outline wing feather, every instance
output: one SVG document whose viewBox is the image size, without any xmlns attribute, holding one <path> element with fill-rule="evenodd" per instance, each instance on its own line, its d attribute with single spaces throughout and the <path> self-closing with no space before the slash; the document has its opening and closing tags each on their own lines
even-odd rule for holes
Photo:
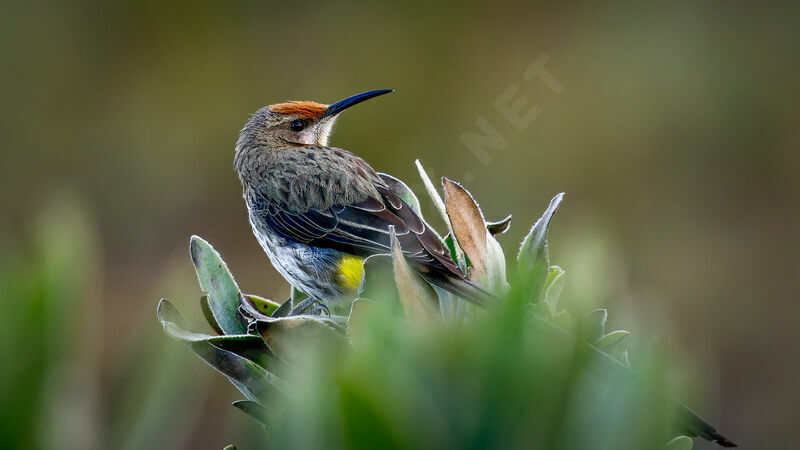
<svg viewBox="0 0 800 450">
<path fill-rule="evenodd" d="M 387 185 L 375 185 L 381 198 L 371 197 L 351 205 L 335 205 L 325 209 L 311 209 L 300 213 L 290 212 L 280 208 L 277 202 L 270 202 L 267 197 L 256 192 L 249 192 L 246 196 L 252 214 L 256 214 L 273 230 L 284 238 L 319 247 L 332 248 L 365 257 L 380 253 L 390 253 L 390 226 L 394 228 L 402 250 L 408 259 L 424 270 L 444 271 L 455 277 L 464 278 L 464 274 L 451 259 L 430 227 L 398 196 Z"/>
</svg>

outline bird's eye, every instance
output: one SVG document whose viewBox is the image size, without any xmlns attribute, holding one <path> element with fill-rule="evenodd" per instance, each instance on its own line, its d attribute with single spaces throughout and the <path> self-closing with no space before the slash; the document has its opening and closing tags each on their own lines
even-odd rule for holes
<svg viewBox="0 0 800 450">
<path fill-rule="evenodd" d="M 299 132 L 302 131 L 305 127 L 305 122 L 301 120 L 296 120 L 290 123 L 290 129 L 295 132 Z"/>
</svg>

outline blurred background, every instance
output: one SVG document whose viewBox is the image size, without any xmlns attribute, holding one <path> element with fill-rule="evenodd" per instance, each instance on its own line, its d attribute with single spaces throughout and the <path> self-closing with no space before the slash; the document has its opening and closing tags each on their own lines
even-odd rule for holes
<svg viewBox="0 0 800 450">
<path fill-rule="evenodd" d="M 511 259 L 524 234 L 558 191 L 568 193 L 551 230 L 551 259 L 567 270 L 566 296 L 609 308 L 614 326 L 669 348 L 689 369 L 678 374 L 695 394 L 685 400 L 744 448 L 792 448 L 800 399 L 799 266 L 800 194 L 800 89 L 798 85 L 800 34 L 797 4 L 736 6 L 728 2 L 671 2 L 663 7 L 635 2 L 597 2 L 571 6 L 511 1 L 484 2 L 324 3 L 97 1 L 38 1 L 6 3 L 0 22 L 0 139 L 0 202 L 0 346 L 2 350 L 0 448 L 220 448 L 231 442 L 252 449 L 261 432 L 255 422 L 228 405 L 239 393 L 180 344 L 164 336 L 154 314 L 159 297 L 170 297 L 195 324 L 203 323 L 197 301 L 201 293 L 188 256 L 188 236 L 201 234 L 221 252 L 244 290 L 282 301 L 289 293 L 252 236 L 232 161 L 237 133 L 252 112 L 269 103 L 297 99 L 329 103 L 360 91 L 393 87 L 397 92 L 354 108 L 342 116 L 331 143 L 361 154 L 378 170 L 394 174 L 421 190 L 413 161 L 418 157 L 432 175 L 464 181 L 491 220 L 514 214 L 512 229 L 500 239 Z M 487 134 L 478 123 L 493 128 L 496 143 L 475 154 L 461 140 L 463 134 Z M 500 110 L 525 97 L 519 115 L 537 111 L 524 126 L 515 126 Z M 430 204 L 423 209 L 433 226 L 443 226 Z M 537 61 L 550 78 L 528 71 Z"/>
</svg>

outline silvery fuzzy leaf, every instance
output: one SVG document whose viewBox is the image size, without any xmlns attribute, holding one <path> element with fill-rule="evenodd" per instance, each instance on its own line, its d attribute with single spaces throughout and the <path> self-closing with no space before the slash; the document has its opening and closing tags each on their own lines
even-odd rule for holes
<svg viewBox="0 0 800 450">
<path fill-rule="evenodd" d="M 493 236 L 496 235 L 505 233 L 510 227 L 512 219 L 512 215 L 508 215 L 507 217 L 499 221 L 495 222 L 486 222 L 487 229 Z"/>
<path fill-rule="evenodd" d="M 470 278 L 479 282 L 493 291 L 500 292 L 506 290 L 505 267 L 505 257 L 500 245 L 488 230 L 481 210 L 470 193 L 459 184 L 446 178 L 442 178 L 445 194 L 446 211 L 450 220 L 456 245 L 462 249 L 468 258 L 471 265 L 469 272 Z"/>
<path fill-rule="evenodd" d="M 414 160 L 421 178 L 426 188 L 428 194 L 439 212 L 447 227 L 450 235 L 453 235 L 453 231 L 446 210 L 445 204 L 427 173 L 421 164 L 419 160 Z M 464 259 L 464 253 L 456 243 L 453 247 L 453 253 L 455 254 L 454 261 L 458 264 L 460 268 L 466 272 L 466 263 Z"/>
<path fill-rule="evenodd" d="M 195 267 L 201 288 L 208 294 L 208 304 L 216 323 L 225 334 L 241 334 L 246 332 L 246 323 L 238 312 L 240 301 L 240 291 L 233 277 L 219 254 L 208 242 L 197 236 L 192 236 L 190 240 L 190 249 L 191 259 Z"/>
<path fill-rule="evenodd" d="M 281 305 L 281 304 L 273 300 L 250 294 L 242 294 L 244 300 L 249 301 L 257 311 L 266 316 L 271 316 Z"/>
<path fill-rule="evenodd" d="M 188 323 L 173 304 L 165 299 L 159 302 L 157 314 L 166 333 L 173 338 L 186 342 L 195 353 L 209 365 L 224 375 L 246 396 L 252 400 L 262 402 L 273 394 L 279 381 L 260 364 L 267 365 L 271 352 L 262 339 L 258 336 L 245 334 L 237 335 L 212 336 L 191 331 Z"/>
<path fill-rule="evenodd" d="M 393 253 L 392 257 L 393 263 L 394 280 L 397 287 L 399 299 L 407 318 L 413 322 L 426 322 L 434 320 L 437 314 L 434 310 L 438 302 L 431 287 L 418 276 L 415 271 L 410 268 L 401 250 L 392 226 L 391 231 L 391 238 Z"/>
<path fill-rule="evenodd" d="M 220 335 L 225 334 L 222 330 L 214 317 L 209 304 L 208 296 L 205 295 L 200 298 L 201 309 L 204 316 L 206 320 L 209 325 L 216 333 Z"/>
<path fill-rule="evenodd" d="M 310 297 L 305 293 L 296 288 L 297 287 L 292 286 L 290 296 L 292 306 L 297 304 L 306 299 Z"/>
<path fill-rule="evenodd" d="M 267 425 L 267 422 L 270 410 L 257 402 L 249 400 L 239 400 L 232 403 L 233 406 L 241 410 L 263 425 Z"/>
<path fill-rule="evenodd" d="M 348 324 L 347 329 L 348 337 L 354 348 L 361 348 L 364 344 L 363 330 L 369 320 L 369 315 L 372 307 L 372 303 L 369 299 L 357 298 L 351 305 L 351 310 L 348 319 Z"/>
<path fill-rule="evenodd" d="M 629 335 L 630 335 L 630 332 L 623 330 L 617 330 L 606 334 L 597 340 L 594 344 L 598 349 L 608 352 L 621 341 Z"/>
<path fill-rule="evenodd" d="M 661 450 L 691 450 L 693 447 L 693 443 L 692 439 L 687 436 L 680 436 L 673 439 L 664 446 Z"/>
<path fill-rule="evenodd" d="M 607 309 L 597 309 L 586 313 L 586 314 L 581 323 L 582 329 L 585 339 L 589 342 L 595 342 L 601 338 L 605 333 L 604 329 L 607 319 Z"/>
<path fill-rule="evenodd" d="M 393 262 L 392 255 L 388 254 L 376 254 L 368 257 L 364 260 L 364 275 L 358 290 L 358 297 L 372 300 L 399 301 L 397 294 L 397 289 L 394 281 Z"/>
<path fill-rule="evenodd" d="M 256 322 L 256 329 L 267 344 L 279 357 L 289 360 L 298 357 L 304 343 L 309 341 L 328 342 L 342 341 L 346 331 L 345 327 L 347 318 L 332 318 L 304 315 L 297 315 Z"/>
<path fill-rule="evenodd" d="M 552 315 L 559 313 L 559 299 L 564 286 L 565 276 L 565 272 L 558 266 L 550 266 L 545 284 L 544 301 L 550 309 Z"/>
<path fill-rule="evenodd" d="M 518 280 L 526 285 L 520 290 L 530 294 L 532 302 L 540 302 L 549 267 L 549 260 L 547 238 L 547 232 L 551 221 L 563 198 L 564 193 L 558 193 L 551 201 L 548 207 L 542 216 L 534 225 L 522 243 L 518 255 Z"/>
</svg>

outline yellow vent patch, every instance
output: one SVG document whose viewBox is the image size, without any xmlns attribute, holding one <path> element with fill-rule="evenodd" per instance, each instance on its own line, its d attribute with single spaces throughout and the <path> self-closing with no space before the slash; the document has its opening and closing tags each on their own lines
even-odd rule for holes
<svg viewBox="0 0 800 450">
<path fill-rule="evenodd" d="M 364 272 L 363 263 L 364 259 L 360 257 L 351 255 L 345 255 L 338 261 L 337 272 L 337 276 L 342 286 L 348 290 L 354 290 L 358 288 L 363 277 Z"/>
</svg>

